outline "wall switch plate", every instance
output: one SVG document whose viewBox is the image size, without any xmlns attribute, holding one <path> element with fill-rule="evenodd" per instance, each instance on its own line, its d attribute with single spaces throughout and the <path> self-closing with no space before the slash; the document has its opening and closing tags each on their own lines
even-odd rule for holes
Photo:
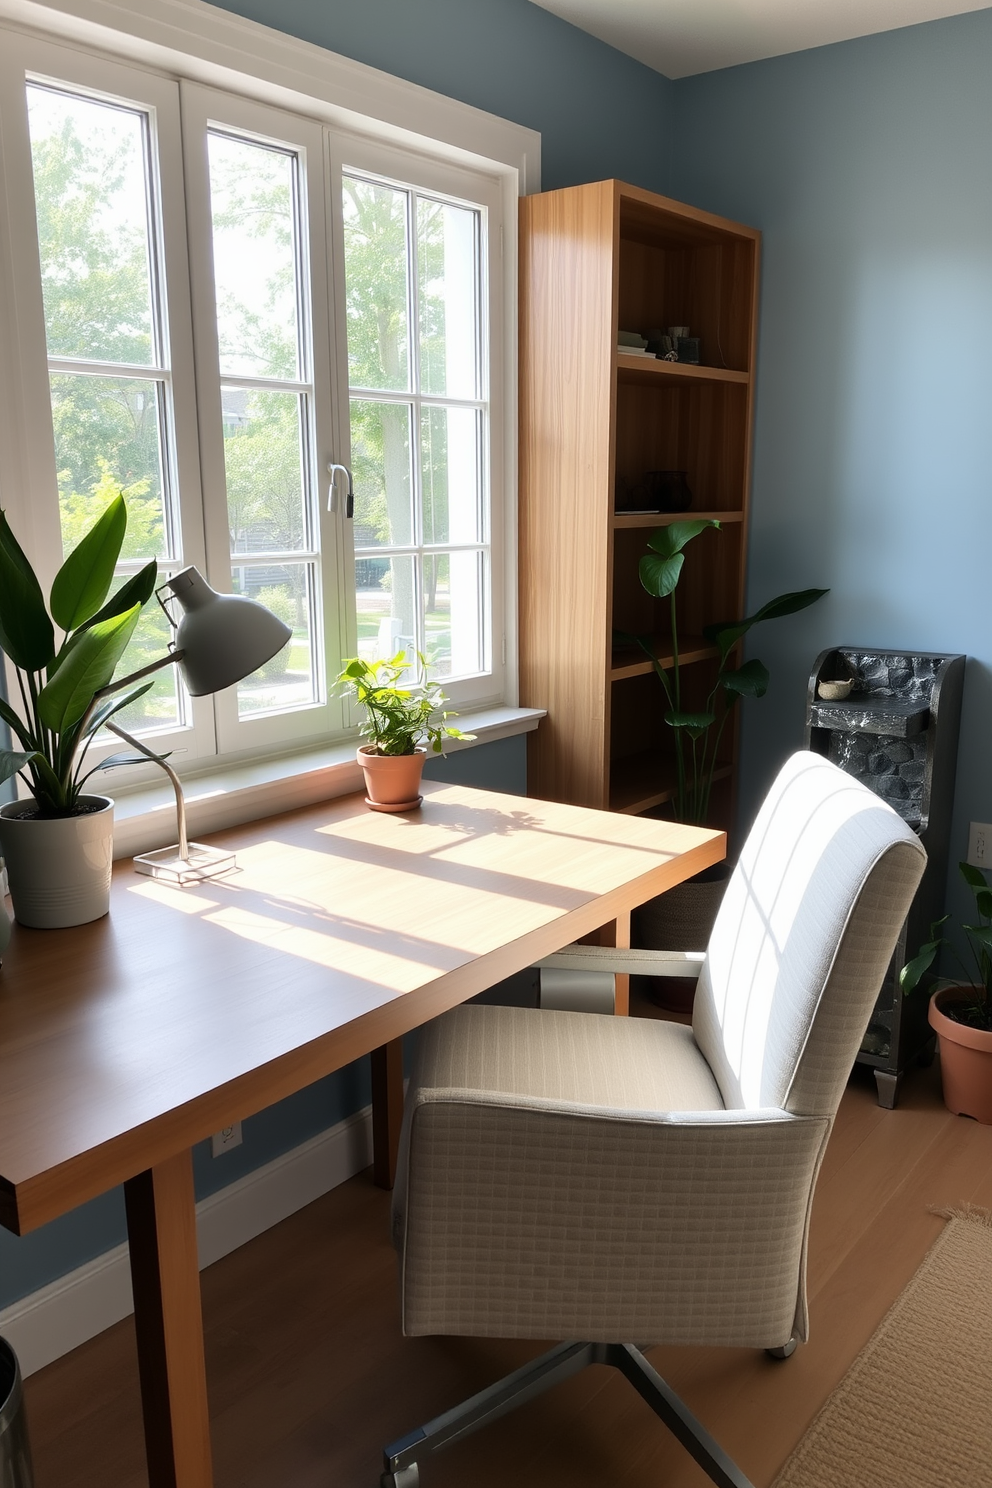
<svg viewBox="0 0 992 1488">
<path fill-rule="evenodd" d="M 992 824 L 971 822 L 970 827 L 967 860 L 968 864 L 981 869 L 992 868 Z"/>
<path fill-rule="evenodd" d="M 216 1133 L 211 1137 L 212 1156 L 216 1158 L 242 1143 L 242 1123 L 238 1121 Z"/>
</svg>

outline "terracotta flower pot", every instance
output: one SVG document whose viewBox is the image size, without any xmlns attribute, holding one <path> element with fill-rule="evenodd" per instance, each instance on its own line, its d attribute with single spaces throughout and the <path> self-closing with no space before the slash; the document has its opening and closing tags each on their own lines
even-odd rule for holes
<svg viewBox="0 0 992 1488">
<path fill-rule="evenodd" d="M 944 1102 L 951 1112 L 972 1117 L 981 1123 L 992 1125 L 992 1031 L 972 1027 L 947 1016 L 946 1009 L 965 1001 L 967 994 L 959 986 L 938 990 L 930 1001 L 928 1017 L 930 1024 L 938 1034 L 940 1045 L 940 1060 Z"/>
<path fill-rule="evenodd" d="M 400 812 L 414 809 L 421 804 L 420 786 L 423 767 L 426 760 L 426 750 L 419 747 L 413 755 L 378 755 L 370 745 L 362 745 L 357 752 L 357 758 L 363 769 L 366 786 L 366 801 L 371 809 L 386 812 Z"/>
</svg>

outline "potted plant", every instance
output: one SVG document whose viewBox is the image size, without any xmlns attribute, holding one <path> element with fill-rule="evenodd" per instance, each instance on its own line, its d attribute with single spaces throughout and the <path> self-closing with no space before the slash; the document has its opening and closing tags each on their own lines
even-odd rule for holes
<svg viewBox="0 0 992 1488">
<path fill-rule="evenodd" d="M 992 1124 L 992 891 L 982 871 L 964 862 L 959 864 L 960 873 L 974 896 L 977 924 L 962 924 L 972 965 L 963 962 L 953 943 L 937 933 L 950 917 L 946 916 L 931 926 L 931 937 L 899 974 L 904 995 L 914 992 L 931 968 L 941 948 L 945 946 L 964 974 L 964 980 L 941 979 L 930 999 L 928 1018 L 939 1039 L 944 1104 L 955 1114 L 965 1114 L 984 1124 Z"/>
<path fill-rule="evenodd" d="M 417 651 L 417 674 L 412 684 L 404 685 L 410 670 L 404 650 L 392 657 L 369 662 L 359 658 L 348 659 L 336 680 L 364 711 L 360 731 L 368 742 L 358 748 L 358 759 L 364 770 L 367 803 L 373 811 L 398 812 L 415 808 L 422 799 L 419 789 L 423 767 L 428 751 L 442 755 L 445 738 L 470 740 L 475 737 L 447 724 L 446 719 L 457 715 L 444 710 L 446 699 L 439 685 L 427 679 L 427 666 L 424 656 Z"/>
<path fill-rule="evenodd" d="M 708 822 L 723 733 L 740 697 L 764 697 L 769 683 L 769 670 L 755 657 L 737 666 L 732 659 L 739 641 L 758 623 L 797 613 L 819 600 L 828 590 L 814 589 L 786 593 L 766 603 L 750 617 L 707 625 L 702 634 L 717 651 L 715 676 L 701 708 L 689 709 L 684 704 L 676 596 L 687 545 L 708 528 L 719 529 L 719 520 L 693 519 L 658 526 L 648 540 L 649 552 L 639 560 L 641 586 L 655 599 L 669 599 L 672 664 L 663 667 L 654 636 L 624 635 L 617 638 L 642 649 L 649 659 L 664 693 L 666 726 L 671 729 L 675 768 L 675 788 L 672 806 L 675 821 L 702 826 Z M 636 916 L 637 943 L 648 948 L 697 951 L 706 945 L 730 869 L 721 863 L 641 907 Z M 663 1005 L 677 1011 L 690 1010 L 695 984 L 674 980 L 670 986 L 652 978 L 651 991 Z"/>
<path fill-rule="evenodd" d="M 0 646 L 12 665 L 18 687 L 20 711 L 0 698 L 0 715 L 21 749 L 0 750 L 0 783 L 17 775 L 31 796 L 0 807 L 0 850 L 5 858 L 16 920 L 28 926 L 52 928 L 85 923 L 108 912 L 112 857 L 113 801 L 83 792 L 92 770 L 84 772 L 86 752 L 96 733 L 113 715 L 148 690 L 151 682 L 112 697 L 134 679 L 111 680 L 156 581 L 156 562 L 150 562 L 107 599 L 126 529 L 126 506 L 119 493 L 86 532 L 55 575 L 47 606 L 38 579 L 0 511 Z"/>
</svg>

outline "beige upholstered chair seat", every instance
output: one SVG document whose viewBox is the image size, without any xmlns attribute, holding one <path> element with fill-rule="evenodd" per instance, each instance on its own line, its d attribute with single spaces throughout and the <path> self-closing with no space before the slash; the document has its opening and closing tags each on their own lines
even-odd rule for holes
<svg viewBox="0 0 992 1488">
<path fill-rule="evenodd" d="M 717 1084 L 688 1027 L 667 1023 L 515 1008 L 464 1007 L 426 1029 L 414 1101 L 408 1109 L 418 1152 L 418 1181 L 409 1190 L 406 1170 L 401 1171 L 394 1209 L 397 1239 L 407 1234 L 402 1280 L 406 1332 L 703 1343 L 778 1347 L 796 1326 L 806 1209 L 795 1200 L 808 1192 L 830 1123 L 774 1111 L 726 1112 Z"/>
</svg>

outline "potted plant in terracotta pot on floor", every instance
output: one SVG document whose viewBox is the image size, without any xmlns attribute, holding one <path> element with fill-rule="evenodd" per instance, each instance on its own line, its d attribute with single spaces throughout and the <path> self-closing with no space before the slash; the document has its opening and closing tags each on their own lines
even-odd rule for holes
<svg viewBox="0 0 992 1488">
<path fill-rule="evenodd" d="M 931 997 L 928 1018 L 939 1039 L 944 1104 L 954 1113 L 967 1115 L 984 1124 L 992 1124 L 992 891 L 982 871 L 964 862 L 959 864 L 961 875 L 975 896 L 976 924 L 962 924 L 972 965 L 962 962 L 953 943 L 937 933 L 950 917 L 946 917 L 931 926 L 931 939 L 900 972 L 900 983 L 906 996 L 915 991 L 931 968 L 941 948 L 946 947 L 963 972 L 963 980 L 941 979 Z"/>
<path fill-rule="evenodd" d="M 439 685 L 428 680 L 426 659 L 418 652 L 414 681 L 408 681 L 410 669 L 404 650 L 390 659 L 367 661 L 360 658 L 349 659 L 336 680 L 359 706 L 363 714 L 360 730 L 367 742 L 358 748 L 358 758 L 365 776 L 367 804 L 375 811 L 399 812 L 413 809 L 421 804 L 420 780 L 428 752 L 442 755 L 445 738 L 469 740 L 475 737 L 447 724 L 447 719 L 456 715 L 444 709 L 446 698 Z"/>
<path fill-rule="evenodd" d="M 675 789 L 671 808 L 676 821 L 696 825 L 708 825 L 713 787 L 719 769 L 721 740 L 738 701 L 744 697 L 761 698 L 768 689 L 769 671 L 757 657 L 738 665 L 732 660 L 739 641 L 758 623 L 795 614 L 819 600 L 828 590 L 810 589 L 782 594 L 742 620 L 720 622 L 704 627 L 703 636 L 716 649 L 716 670 L 701 708 L 689 709 L 684 702 L 676 596 L 687 545 L 708 528 L 719 529 L 720 522 L 712 519 L 694 519 L 658 526 L 648 541 L 649 552 L 639 561 L 639 577 L 644 590 L 657 600 L 669 599 L 671 664 L 663 667 L 654 636 L 618 635 L 620 642 L 640 647 L 649 658 L 664 694 L 664 723 L 671 730 L 675 769 Z M 636 944 L 650 949 L 699 950 L 706 946 L 722 897 L 729 867 L 720 864 L 641 907 L 635 918 Z M 695 983 L 652 978 L 648 989 L 662 1005 L 679 1012 L 691 1009 Z"/>
<path fill-rule="evenodd" d="M 102 725 L 153 685 L 127 688 L 132 679 L 111 680 L 156 581 L 156 562 L 150 562 L 107 599 L 126 529 L 124 497 L 117 495 L 69 555 L 54 578 L 47 606 L 38 579 L 0 511 L 0 646 L 11 663 L 17 685 L 16 707 L 0 699 L 0 715 L 20 749 L 0 749 L 0 783 L 19 776 L 31 796 L 0 807 L 0 851 L 5 859 L 15 916 L 20 923 L 41 929 L 83 924 L 108 912 L 112 857 L 113 803 L 108 797 L 84 793 L 86 751 Z"/>
</svg>

